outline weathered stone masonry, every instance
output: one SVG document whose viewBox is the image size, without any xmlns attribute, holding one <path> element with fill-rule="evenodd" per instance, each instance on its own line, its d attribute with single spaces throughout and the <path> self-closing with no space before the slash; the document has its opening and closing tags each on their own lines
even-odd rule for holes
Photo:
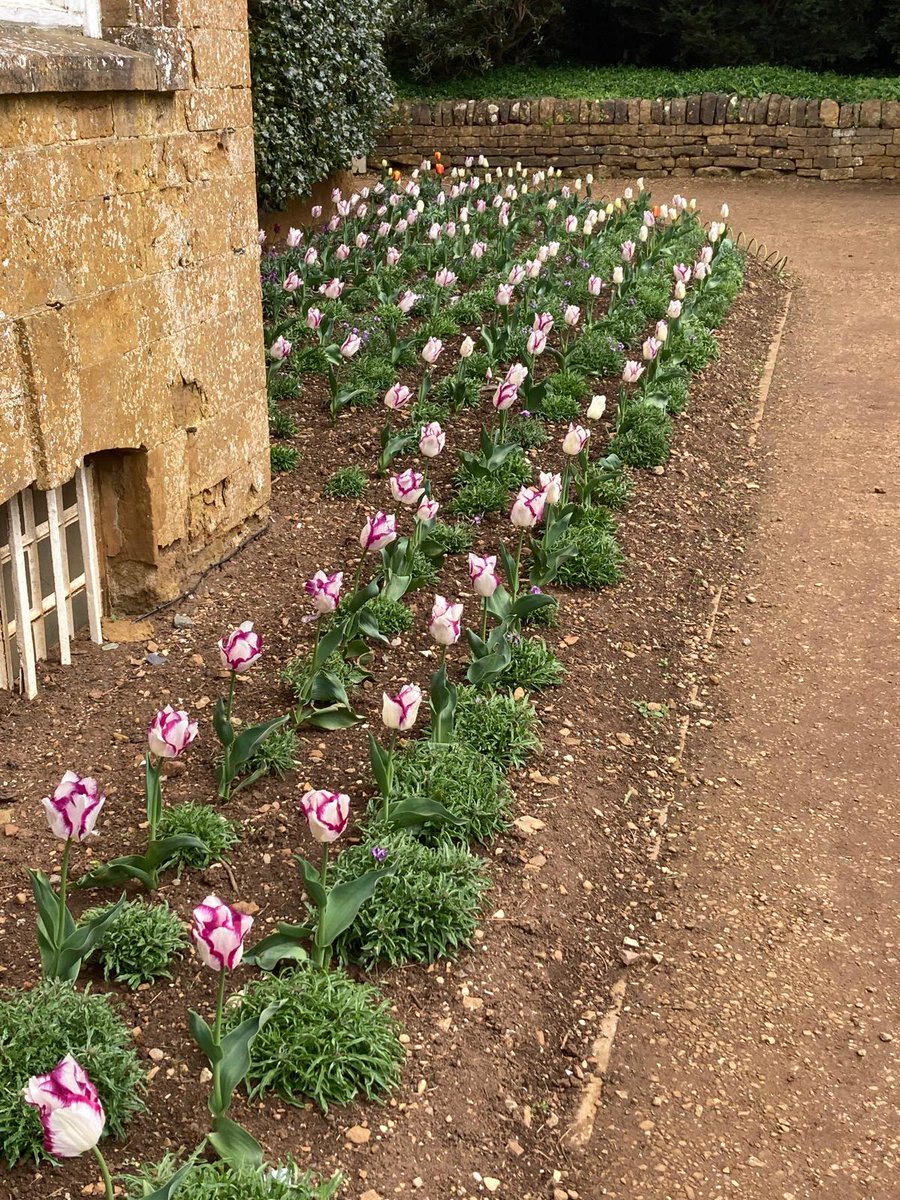
<svg viewBox="0 0 900 1200">
<path fill-rule="evenodd" d="M 246 534 L 246 521 L 264 507 L 270 488 L 245 0 L 104 0 L 104 42 L 61 32 L 0 25 L 0 502 L 32 483 L 45 490 L 71 478 L 78 460 L 93 455 L 99 497 L 99 532 L 110 605 L 117 610 L 140 608 L 177 594 L 190 574 L 213 561 Z"/>
<path fill-rule="evenodd" d="M 831 100 L 811 101 L 775 95 L 745 100 L 729 94 L 706 93 L 670 100 L 531 100 L 408 102 L 397 104 L 393 123 L 372 155 L 406 167 L 440 150 L 452 164 L 471 154 L 484 154 L 493 165 L 557 166 L 563 169 L 601 169 L 609 175 L 642 173 L 681 176 L 696 174 L 744 174 L 764 179 L 788 173 L 826 180 L 861 179 L 894 179 L 900 177 L 900 102 L 869 101 L 840 105 Z"/>
</svg>

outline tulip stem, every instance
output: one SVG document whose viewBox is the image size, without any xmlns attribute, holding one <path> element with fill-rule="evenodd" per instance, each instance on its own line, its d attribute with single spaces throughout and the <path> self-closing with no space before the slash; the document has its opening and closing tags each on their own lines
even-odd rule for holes
<svg viewBox="0 0 900 1200">
<path fill-rule="evenodd" d="M 105 1189 L 106 1200 L 115 1200 L 113 1184 L 109 1169 L 104 1157 L 98 1146 L 95 1145 L 92 1149 L 95 1157 L 99 1166 Z"/>
<path fill-rule="evenodd" d="M 221 1043 L 221 1038 L 225 997 L 225 990 L 228 973 L 223 966 L 220 972 L 217 986 L 216 1009 L 212 1038 L 214 1046 L 218 1048 Z M 213 1104 L 215 1104 L 217 1113 L 225 1112 L 221 1094 L 221 1060 L 213 1065 Z"/>
<path fill-rule="evenodd" d="M 363 566 L 365 560 L 366 552 L 364 549 L 363 551 L 355 573 L 351 592 L 351 596 L 355 594 L 358 589 Z"/>
<path fill-rule="evenodd" d="M 385 821 L 389 819 L 390 801 L 393 789 L 394 765 L 394 757 L 398 733 L 397 729 L 391 729 L 387 754 L 386 785 L 382 805 L 382 815 Z"/>
<path fill-rule="evenodd" d="M 66 839 L 60 873 L 60 881 L 58 897 L 58 910 L 55 942 L 56 962 L 53 977 L 57 977 L 59 966 L 59 956 L 64 936 L 65 924 L 67 891 L 69 864 L 72 845 L 72 837 Z"/>
<path fill-rule="evenodd" d="M 486 640 L 488 615 L 488 597 L 484 597 L 483 602 L 482 627 L 481 634 L 482 641 Z"/>
<path fill-rule="evenodd" d="M 515 563 L 515 576 L 513 582 L 513 601 L 517 599 L 520 588 L 520 569 L 525 533 L 525 529 L 523 526 L 519 532 Z"/>
</svg>

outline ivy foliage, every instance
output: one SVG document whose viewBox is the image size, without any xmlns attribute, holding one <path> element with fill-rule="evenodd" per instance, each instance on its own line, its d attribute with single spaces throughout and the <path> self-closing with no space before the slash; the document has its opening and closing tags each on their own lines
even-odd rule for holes
<svg viewBox="0 0 900 1200">
<path fill-rule="evenodd" d="M 387 115 L 392 97 L 383 51 L 388 6 L 369 3 L 365 0 L 345 0 L 340 4 L 318 0 L 249 0 L 250 57 L 253 94 L 257 181 L 260 205 L 273 209 L 282 208 L 290 200 L 308 193 L 313 183 L 350 164 L 351 157 L 367 153 Z"/>
</svg>

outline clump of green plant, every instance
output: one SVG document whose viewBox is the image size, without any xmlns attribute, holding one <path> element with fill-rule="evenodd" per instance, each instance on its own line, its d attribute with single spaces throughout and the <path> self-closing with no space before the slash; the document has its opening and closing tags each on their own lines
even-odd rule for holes
<svg viewBox="0 0 900 1200">
<path fill-rule="evenodd" d="M 528 638 L 514 634 L 508 640 L 512 658 L 503 672 L 491 681 L 493 687 L 513 689 L 521 687 L 528 691 L 539 690 L 560 684 L 566 669 L 542 637 Z"/>
<path fill-rule="evenodd" d="M 277 443 L 270 445 L 270 460 L 272 472 L 287 473 L 295 470 L 299 464 L 300 454 L 296 448 Z"/>
<path fill-rule="evenodd" d="M 566 422 L 574 420 L 582 413 L 582 402 L 576 397 L 566 393 L 557 393 L 552 387 L 545 396 L 541 404 L 540 415 L 545 420 L 553 422 Z"/>
<path fill-rule="evenodd" d="M 719 346 L 713 334 L 698 321 L 694 321 L 680 327 L 677 333 L 673 351 L 690 371 L 698 371 L 710 362 L 719 357 Z"/>
<path fill-rule="evenodd" d="M 608 378 L 620 375 L 624 362 L 624 357 L 617 337 L 608 320 L 604 319 L 596 324 L 590 329 L 585 330 L 578 342 L 572 357 L 575 366 L 589 374 L 597 377 Z"/>
<path fill-rule="evenodd" d="M 489 512 L 499 512 L 507 507 L 509 500 L 509 489 L 503 480 L 496 477 L 485 476 L 477 479 L 472 479 L 462 486 L 445 508 L 448 513 L 473 516 Z"/>
<path fill-rule="evenodd" d="M 544 445 L 549 439 L 543 421 L 535 417 L 518 417 L 508 431 L 508 440 L 516 443 L 524 450 L 536 448 Z"/>
<path fill-rule="evenodd" d="M 669 459 L 672 430 L 671 421 L 665 410 L 655 405 L 638 402 L 629 402 L 620 412 L 617 430 L 610 444 L 610 452 L 617 454 L 627 465 L 638 468 L 649 468 L 665 464 Z"/>
<path fill-rule="evenodd" d="M 281 778 L 296 766 L 298 751 L 298 740 L 294 730 L 286 726 L 281 726 L 268 735 L 246 763 L 242 773 L 248 775 L 261 771 L 266 774 L 274 774 Z"/>
<path fill-rule="evenodd" d="M 75 989 L 72 983 L 49 979 L 26 991 L 11 988 L 0 991 L 0 1152 L 10 1168 L 22 1157 L 51 1161 L 44 1148 L 42 1128 L 38 1111 L 23 1104 L 21 1090 L 31 1076 L 48 1072 L 66 1055 L 73 1056 L 96 1086 L 106 1114 L 106 1134 L 118 1137 L 123 1135 L 127 1121 L 144 1107 L 140 1094 L 145 1073 L 133 1048 L 130 1031 L 115 1009 L 113 997 Z"/>
<path fill-rule="evenodd" d="M 609 513 L 603 508 L 594 507 L 583 510 L 570 525 L 563 536 L 562 544 L 574 547 L 578 553 L 560 563 L 556 581 L 567 587 L 581 586 L 596 589 L 618 583 L 625 560 L 615 536 L 615 525 Z"/>
<path fill-rule="evenodd" d="M 330 498 L 350 498 L 359 499 L 363 494 L 368 482 L 368 478 L 365 472 L 355 464 L 341 469 L 334 473 L 324 486 L 323 494 Z"/>
<path fill-rule="evenodd" d="M 406 631 L 413 625 L 413 615 L 409 607 L 401 601 L 380 595 L 368 602 L 367 607 L 374 617 L 378 625 L 379 630 L 385 637 L 392 638 Z"/>
<path fill-rule="evenodd" d="M 359 877 L 371 868 L 374 848 L 386 850 L 386 864 L 394 868 L 359 912 L 354 924 L 336 940 L 333 948 L 342 961 L 371 966 L 378 962 L 394 965 L 410 962 L 430 963 L 439 958 L 454 958 L 461 949 L 469 945 L 479 918 L 482 895 L 490 884 L 482 861 L 462 846 L 445 839 L 430 846 L 403 832 L 391 832 L 378 825 L 370 825 L 364 843 L 345 850 L 337 860 L 336 880 L 342 882 Z"/>
<path fill-rule="evenodd" d="M 410 407 L 408 417 L 410 431 L 415 432 L 417 439 L 421 427 L 435 421 L 444 424 L 448 421 L 450 413 L 448 405 L 435 397 L 441 395 L 441 385 L 439 384 L 432 395 L 420 401 L 418 400 Z"/>
<path fill-rule="evenodd" d="M 540 741 L 536 731 L 537 719 L 534 707 L 526 697 L 518 698 L 509 693 L 501 692 L 485 695 L 472 686 L 464 685 L 458 688 L 454 730 L 456 738 L 476 749 L 504 769 L 522 767 L 531 755 L 540 749 Z"/>
<path fill-rule="evenodd" d="M 228 851 L 240 841 L 240 826 L 212 806 L 194 801 L 189 801 L 164 808 L 159 824 L 158 834 L 160 838 L 186 834 L 194 835 L 204 844 L 206 850 L 188 847 L 177 850 L 169 861 L 179 870 L 188 869 L 203 870 L 214 862 L 227 861 Z"/>
<path fill-rule="evenodd" d="M 304 695 L 308 680 L 311 664 L 309 655 L 299 655 L 288 660 L 280 672 L 280 680 L 290 687 L 299 700 Z M 359 685 L 368 675 L 337 650 L 322 665 L 322 669 L 334 674 L 348 690 Z"/>
<path fill-rule="evenodd" d="M 471 468 L 464 463 L 459 466 L 454 476 L 456 483 L 462 487 L 481 479 L 488 479 L 503 484 L 507 490 L 515 490 L 531 482 L 534 468 L 521 450 L 513 450 L 506 458 L 501 465 L 494 470 L 490 476 L 480 476 L 471 472 Z"/>
<path fill-rule="evenodd" d="M 295 436 L 298 431 L 298 425 L 293 415 L 282 409 L 274 399 L 270 396 L 268 404 L 268 419 L 270 436 L 277 438 L 289 438 Z"/>
<path fill-rule="evenodd" d="M 186 929 L 180 918 L 165 902 L 153 904 L 140 899 L 126 901 L 111 924 L 106 929 L 92 954 L 100 961 L 105 978 L 124 983 L 133 988 L 160 978 L 171 978 L 169 967 L 173 956 L 183 953 L 187 945 Z M 113 906 L 109 905 L 90 910 L 84 916 L 95 915 Z"/>
<path fill-rule="evenodd" d="M 445 555 L 467 553 L 471 548 L 474 541 L 474 534 L 471 526 L 460 523 L 450 523 L 437 522 L 429 534 L 429 538 L 437 544 Z"/>
<path fill-rule="evenodd" d="M 181 1200 L 334 1200 L 342 1181 L 339 1173 L 326 1181 L 302 1169 L 289 1158 L 275 1165 L 200 1161 L 194 1162 L 172 1197 Z M 142 1166 L 137 1173 L 122 1176 L 127 1191 L 127 1200 L 139 1200 L 164 1187 L 184 1164 L 170 1153 L 157 1163 Z"/>
<path fill-rule="evenodd" d="M 643 311 L 650 320 L 658 320 L 665 316 L 666 310 L 670 299 L 671 281 L 669 277 L 658 274 L 647 274 L 639 276 L 633 291 L 633 295 L 639 308 Z"/>
<path fill-rule="evenodd" d="M 523 618 L 523 624 L 533 624 L 548 628 L 557 627 L 559 620 L 560 600 L 554 596 L 551 603 L 533 610 Z"/>
<path fill-rule="evenodd" d="M 267 974 L 245 985 L 239 1004 L 226 1010 L 226 1030 L 234 1028 L 244 1020 L 258 1015 L 271 1004 L 281 1004 L 254 1041 L 252 1060 L 246 1081 L 251 1098 L 273 1091 L 288 1103 L 298 1105 L 310 1099 L 326 1112 L 331 1105 L 347 1106 L 360 1096 L 370 1100 L 379 1099 L 398 1085 L 406 1053 L 399 1039 L 399 1027 L 389 1013 L 388 1006 L 373 986 L 350 979 L 341 969 L 324 970 L 307 964 L 278 975 Z M 373 905 L 370 899 L 360 912 L 364 913 Z M 347 851 L 338 858 L 338 865 L 346 858 Z"/>
<path fill-rule="evenodd" d="M 422 740 L 416 742 L 404 753 L 396 757 L 392 805 L 410 799 L 427 798 L 442 804 L 460 823 L 441 827 L 426 825 L 419 837 L 431 843 L 444 837 L 464 843 L 472 841 L 486 843 L 507 827 L 512 796 L 504 775 L 487 757 L 463 742 L 440 744 Z"/>
<path fill-rule="evenodd" d="M 592 503 L 608 509 L 620 509 L 626 506 L 630 498 L 633 487 L 632 479 L 624 469 L 612 473 L 601 464 L 596 462 L 589 462 L 584 473 L 585 491 L 590 494 Z"/>
<path fill-rule="evenodd" d="M 608 334 L 617 342 L 625 346 L 633 346 L 638 344 L 642 339 L 648 320 L 648 316 L 638 304 L 619 303 L 606 321 Z"/>
</svg>

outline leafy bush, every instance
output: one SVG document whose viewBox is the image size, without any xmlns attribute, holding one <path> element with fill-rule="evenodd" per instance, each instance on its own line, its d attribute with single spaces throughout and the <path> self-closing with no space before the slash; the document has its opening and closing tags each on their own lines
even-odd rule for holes
<svg viewBox="0 0 900 1200">
<path fill-rule="evenodd" d="M 323 669 L 335 675 L 348 690 L 358 685 L 368 676 L 337 650 L 323 665 Z M 310 668 L 310 655 L 301 655 L 289 659 L 281 671 L 279 676 L 282 682 L 288 685 L 298 698 L 302 696 Z"/>
<path fill-rule="evenodd" d="M 521 450 L 513 450 L 499 467 L 489 477 L 491 481 L 502 483 L 507 490 L 516 490 L 525 485 L 530 483 L 533 475 L 533 467 Z M 454 479 L 460 486 L 467 486 L 480 477 L 471 475 L 465 465 L 461 465 L 455 474 Z"/>
<path fill-rule="evenodd" d="M 341 1183 L 340 1174 L 324 1181 L 299 1168 L 291 1158 L 273 1166 L 234 1165 L 221 1161 L 198 1161 L 176 1191 L 177 1200 L 334 1200 Z M 123 1176 L 127 1191 L 127 1200 L 138 1200 L 163 1187 L 183 1164 L 173 1155 L 166 1155 L 159 1163 L 142 1166 L 136 1174 Z"/>
<path fill-rule="evenodd" d="M 270 461 L 272 471 L 280 473 L 291 472 L 297 468 L 300 458 L 300 453 L 296 448 L 276 443 L 270 446 Z"/>
<path fill-rule="evenodd" d="M 270 396 L 268 408 L 269 435 L 276 438 L 289 438 L 295 436 L 298 431 L 298 426 L 294 417 L 288 412 L 280 408 L 274 399 Z"/>
<path fill-rule="evenodd" d="M 500 692 L 485 696 L 469 684 L 458 688 L 455 728 L 455 738 L 479 751 L 504 769 L 522 767 L 529 757 L 541 748 L 536 729 L 537 719 L 534 707 L 526 697 L 516 698 L 511 694 Z"/>
<path fill-rule="evenodd" d="M 577 554 L 561 563 L 557 577 L 559 583 L 567 587 L 581 586 L 595 589 L 616 584 L 620 581 L 624 557 L 614 535 L 614 525 L 606 509 L 593 507 L 584 510 L 569 527 L 564 536 L 564 544 L 572 546 L 577 550 Z"/>
<path fill-rule="evenodd" d="M 559 600 L 553 596 L 551 603 L 534 610 L 523 619 L 523 625 L 533 624 L 548 628 L 557 626 L 560 606 Z"/>
<path fill-rule="evenodd" d="M 274 1090 L 286 1103 L 299 1104 L 309 1098 L 326 1111 L 331 1104 L 346 1106 L 360 1096 L 373 1101 L 398 1086 L 406 1052 L 398 1039 L 399 1028 L 375 988 L 351 979 L 341 970 L 324 970 L 309 965 L 283 973 L 254 979 L 245 986 L 239 1004 L 226 1009 L 226 1027 L 229 1031 L 245 1019 L 257 1015 L 270 1004 L 281 1002 L 282 1007 L 266 1024 L 255 1041 L 247 1083 L 252 1098 Z"/>
<path fill-rule="evenodd" d="M 45 980 L 29 991 L 6 989 L 0 992 L 0 1151 L 10 1167 L 24 1155 L 37 1161 L 50 1159 L 43 1147 L 43 1135 L 38 1111 L 23 1104 L 21 1093 L 30 1076 L 50 1071 L 68 1053 L 78 1061 L 97 1088 L 106 1113 L 106 1133 L 121 1137 L 128 1120 L 144 1107 L 139 1093 L 145 1073 L 131 1043 L 131 1033 L 116 1011 L 111 997 L 75 989 L 71 983 Z"/>
<path fill-rule="evenodd" d="M 610 444 L 610 452 L 617 454 L 629 467 L 648 468 L 665 464 L 669 457 L 672 432 L 671 422 L 665 411 L 653 405 L 639 402 L 630 402 L 622 413 L 617 431 Z"/>
<path fill-rule="evenodd" d="M 603 378 L 611 377 L 620 375 L 624 362 L 624 357 L 617 337 L 609 322 L 605 319 L 584 331 L 572 355 L 572 361 L 575 366 L 589 374 Z"/>
<path fill-rule="evenodd" d="M 429 963 L 443 957 L 452 958 L 471 942 L 481 909 L 481 897 L 490 884 L 482 860 L 471 854 L 467 848 L 445 840 L 430 846 L 402 832 L 387 832 L 375 825 L 368 828 L 365 843 L 345 850 L 338 858 L 335 879 L 342 882 L 359 876 L 372 867 L 372 849 L 378 846 L 388 851 L 386 862 L 396 869 L 380 882 L 372 898 L 366 901 L 352 926 L 336 940 L 334 949 L 342 961 L 369 966 L 381 961 L 394 965 L 409 962 Z"/>
<path fill-rule="evenodd" d="M 248 761 L 242 773 L 248 775 L 260 769 L 267 773 L 282 777 L 296 766 L 298 751 L 298 741 L 295 731 L 287 726 L 282 726 L 271 733 L 257 749 Z"/>
<path fill-rule="evenodd" d="M 621 509 L 627 505 L 633 487 L 631 477 L 622 469 L 612 475 L 598 463 L 590 462 L 585 472 L 585 482 L 591 493 L 593 503 L 609 509 Z"/>
<path fill-rule="evenodd" d="M 569 422 L 578 418 L 582 411 L 582 402 L 576 397 L 566 393 L 557 393 L 551 385 L 541 404 L 540 415 L 542 419 L 553 422 Z"/>
<path fill-rule="evenodd" d="M 315 0 L 249 0 L 250 55 L 254 116 L 257 186 L 262 207 L 281 209 L 290 199 L 307 194 L 313 183 L 348 165 L 352 156 L 364 154 L 371 148 L 390 108 L 391 91 L 384 60 L 383 42 L 389 6 L 351 0 L 339 5 L 324 5 Z"/>
<path fill-rule="evenodd" d="M 473 516 L 488 512 L 497 512 L 506 508 L 509 502 L 509 490 L 503 480 L 495 477 L 483 477 L 471 480 L 464 485 L 451 500 L 446 507 L 448 513 Z"/>
<path fill-rule="evenodd" d="M 358 466 L 353 465 L 341 469 L 334 473 L 324 486 L 323 491 L 324 495 L 331 498 L 360 498 L 365 490 L 368 480 L 366 473 Z"/>
<path fill-rule="evenodd" d="M 191 834 L 202 840 L 209 852 L 188 848 L 178 850 L 170 861 L 178 868 L 204 869 L 216 861 L 227 861 L 227 852 L 240 841 L 240 826 L 210 805 L 193 801 L 165 808 L 159 823 L 159 838 L 185 834 Z"/>
<path fill-rule="evenodd" d="M 188 943 L 184 923 L 166 902 L 151 904 L 139 899 L 126 902 L 112 922 L 105 930 L 93 953 L 101 964 L 105 978 L 122 982 L 133 988 L 161 977 L 171 978 L 169 967 L 172 957 L 183 952 Z M 85 916 L 97 914 L 104 909 L 99 908 L 88 911 Z"/>
<path fill-rule="evenodd" d="M 430 538 L 440 546 L 445 554 L 458 554 L 467 552 L 471 549 L 474 539 L 474 534 L 471 527 L 460 523 L 449 524 L 438 521 L 429 534 Z"/>
<path fill-rule="evenodd" d="M 719 346 L 713 334 L 698 321 L 687 322 L 681 322 L 675 337 L 673 351 L 690 371 L 699 371 L 709 362 L 719 357 Z"/>
<path fill-rule="evenodd" d="M 543 421 L 538 418 L 526 418 L 518 417 L 508 431 L 508 440 L 516 443 L 524 450 L 536 448 L 544 445 L 549 440 Z"/>
<path fill-rule="evenodd" d="M 410 628 L 413 622 L 413 615 L 411 611 L 402 601 L 394 600 L 384 596 L 379 596 L 371 601 L 366 606 L 376 619 L 380 632 L 387 637 L 394 637 L 404 632 Z"/>
<path fill-rule="evenodd" d="M 472 747 L 461 742 L 442 745 L 422 740 L 414 743 L 407 751 L 396 757 L 394 803 L 414 797 L 429 798 L 443 804 L 462 824 L 444 826 L 442 832 L 433 828 L 422 840 L 435 841 L 434 833 L 461 842 L 487 842 L 507 826 L 512 795 L 502 772 L 487 758 Z M 375 812 L 380 805 L 380 798 L 376 798 L 372 807 Z"/>
<path fill-rule="evenodd" d="M 528 691 L 539 690 L 560 684 L 566 670 L 543 638 L 529 638 L 513 635 L 510 639 L 511 661 L 502 674 L 493 680 L 493 686 L 511 689 L 522 687 Z"/>
</svg>

